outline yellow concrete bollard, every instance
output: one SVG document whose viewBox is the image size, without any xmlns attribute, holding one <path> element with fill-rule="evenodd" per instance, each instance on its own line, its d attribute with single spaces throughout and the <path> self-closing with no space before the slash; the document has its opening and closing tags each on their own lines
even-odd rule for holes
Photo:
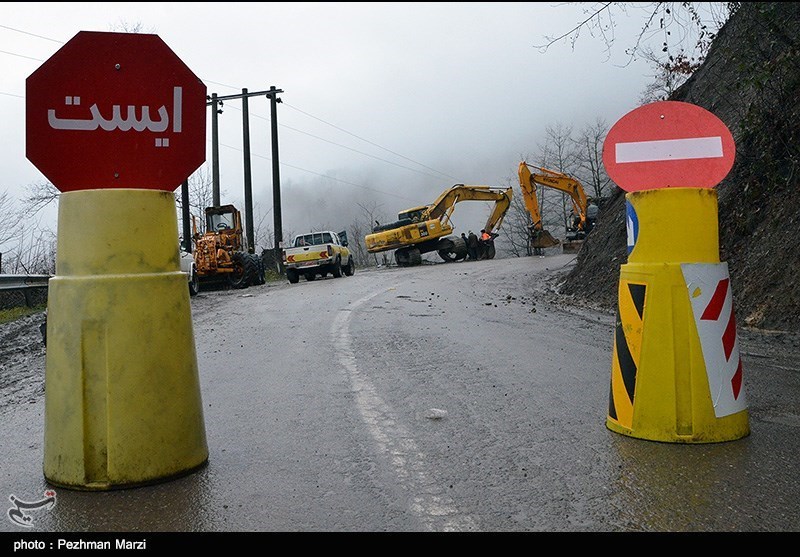
<svg viewBox="0 0 800 557">
<path fill-rule="evenodd" d="M 171 192 L 131 189 L 103 189 L 66 192 L 60 196 L 56 274 L 49 282 L 45 390 L 44 476 L 53 485 L 80 490 L 109 490 L 159 482 L 189 473 L 206 463 L 208 458 L 187 280 L 180 270 L 174 197 Z"/>
<path fill-rule="evenodd" d="M 614 342 L 609 409 L 606 425 L 612 431 L 641 439 L 680 443 L 705 443 L 735 440 L 750 435 L 749 422 L 727 264 L 719 261 L 717 191 L 709 188 L 665 188 L 627 193 L 628 213 L 629 258 L 620 270 L 618 311 Z"/>
</svg>

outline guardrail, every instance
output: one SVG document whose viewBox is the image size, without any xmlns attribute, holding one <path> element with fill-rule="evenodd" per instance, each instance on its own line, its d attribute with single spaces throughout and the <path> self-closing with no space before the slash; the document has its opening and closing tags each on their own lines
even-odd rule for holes
<svg viewBox="0 0 800 557">
<path fill-rule="evenodd" d="M 39 288 L 46 288 L 51 275 L 16 275 L 0 274 L 0 291 L 6 291 L 23 290 Z"/>
</svg>

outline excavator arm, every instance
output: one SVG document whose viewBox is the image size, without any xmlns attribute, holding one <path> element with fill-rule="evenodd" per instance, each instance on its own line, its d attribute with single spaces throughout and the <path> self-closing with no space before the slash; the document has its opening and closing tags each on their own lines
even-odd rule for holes
<svg viewBox="0 0 800 557">
<path fill-rule="evenodd" d="M 586 226 L 588 201 L 582 185 L 572 177 L 560 172 L 530 165 L 523 161 L 519 166 L 518 172 L 520 185 L 526 207 L 532 219 L 531 233 L 532 247 L 537 248 L 553 247 L 559 243 L 548 231 L 544 230 L 536 192 L 536 186 L 540 185 L 558 190 L 570 196 L 573 208 L 573 212 L 578 219 L 576 229 L 580 232 L 586 232 Z M 532 172 L 530 168 L 534 168 L 537 172 Z"/>
<path fill-rule="evenodd" d="M 532 174 L 528 166 L 525 162 L 520 162 L 518 172 L 520 187 L 523 197 L 524 203 L 531 217 L 533 230 L 542 230 L 543 228 L 536 190 L 536 185 L 532 178 Z"/>
<path fill-rule="evenodd" d="M 456 204 L 461 201 L 473 200 L 482 201 L 495 201 L 495 205 L 485 225 L 486 232 L 491 232 L 501 226 L 502 221 L 511 205 L 512 193 L 512 188 L 503 189 L 485 186 L 457 184 L 440 195 L 434 203 L 430 205 L 425 219 L 449 220 Z"/>
<path fill-rule="evenodd" d="M 580 220 L 578 230 L 585 231 L 588 200 L 582 185 L 575 179 L 563 173 L 545 168 L 531 166 L 521 161 L 519 168 L 520 184 L 525 202 L 537 229 L 542 229 L 541 218 L 535 191 L 536 184 L 558 190 L 569 195 L 573 206 L 573 211 Z M 529 168 L 534 168 L 540 172 L 531 172 Z"/>
</svg>

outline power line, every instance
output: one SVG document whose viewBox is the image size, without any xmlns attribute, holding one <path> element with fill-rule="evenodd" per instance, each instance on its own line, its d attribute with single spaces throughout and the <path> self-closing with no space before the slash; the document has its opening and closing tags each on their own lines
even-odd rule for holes
<svg viewBox="0 0 800 557">
<path fill-rule="evenodd" d="M 329 180 L 356 187 L 377 193 L 394 197 L 408 201 L 415 202 L 417 201 L 392 193 L 386 192 L 344 180 L 325 175 L 283 162 L 278 163 L 283 166 L 318 176 Z M 243 152 L 242 149 L 222 143 L 220 145 L 232 150 Z M 270 157 L 265 156 L 255 153 L 253 156 L 271 161 Z"/>
<path fill-rule="evenodd" d="M 18 98 L 23 99 L 25 99 L 25 97 L 21 95 L 14 94 L 0 91 L 0 95 L 4 95 Z"/>
<path fill-rule="evenodd" d="M 65 42 L 32 33 L 3 25 L 0 25 L 0 28 L 4 28 L 13 31 L 31 36 L 42 39 L 54 42 L 61 44 L 65 44 Z"/>
<path fill-rule="evenodd" d="M 241 91 L 241 88 L 236 89 L 238 88 L 225 84 L 208 80 L 203 80 L 204 83 L 210 83 L 235 90 L 237 90 Z"/>
<path fill-rule="evenodd" d="M 36 61 L 40 62 L 44 62 L 45 60 L 40 59 L 19 54 L 3 50 L 0 50 L 0 53 L 2 53 L 27 59 Z"/>
<path fill-rule="evenodd" d="M 369 140 L 364 138 L 291 105 L 282 100 L 282 104 L 298 112 L 369 144 L 438 174 L 458 182 L 459 179 L 421 163 Z M 285 125 L 280 123 L 279 126 L 307 135 L 314 138 L 352 151 L 375 159 L 384 162 L 437 179 L 441 179 L 440 176 L 434 176 L 409 167 L 398 164 L 343 145 Z M 211 83 L 232 89 L 238 89 L 229 85 L 211 81 L 206 82 Z M 253 113 L 254 116 L 269 121 L 269 118 Z"/>
<path fill-rule="evenodd" d="M 335 142 L 283 124 L 279 124 L 279 126 L 330 144 L 343 148 L 364 156 L 414 172 L 439 180 L 441 177 L 426 173 L 418 169 L 405 166 L 395 162 L 387 160 L 365 152 Z M 267 117 L 263 117 L 253 112 L 253 116 L 267 121 L 271 120 Z M 231 107 L 240 111 L 242 110 L 236 107 Z"/>
<path fill-rule="evenodd" d="M 360 140 L 393 154 L 420 166 L 454 180 L 458 182 L 458 178 L 453 177 L 416 161 L 371 141 L 361 137 L 346 130 L 301 110 L 289 104 L 284 101 L 283 104 L 288 107 L 293 109 L 305 115 L 321 122 Z"/>
</svg>

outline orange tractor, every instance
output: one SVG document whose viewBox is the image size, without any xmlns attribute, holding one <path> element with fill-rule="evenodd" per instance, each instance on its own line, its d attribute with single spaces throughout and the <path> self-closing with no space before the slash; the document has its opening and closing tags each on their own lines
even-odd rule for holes
<svg viewBox="0 0 800 557">
<path fill-rule="evenodd" d="M 206 225 L 204 234 L 198 233 L 196 219 L 193 224 L 194 256 L 197 273 L 201 281 L 207 282 L 224 280 L 233 288 L 246 288 L 251 285 L 265 284 L 265 268 L 260 257 L 248 252 L 243 233 L 241 213 L 232 205 L 205 208 Z"/>
</svg>

